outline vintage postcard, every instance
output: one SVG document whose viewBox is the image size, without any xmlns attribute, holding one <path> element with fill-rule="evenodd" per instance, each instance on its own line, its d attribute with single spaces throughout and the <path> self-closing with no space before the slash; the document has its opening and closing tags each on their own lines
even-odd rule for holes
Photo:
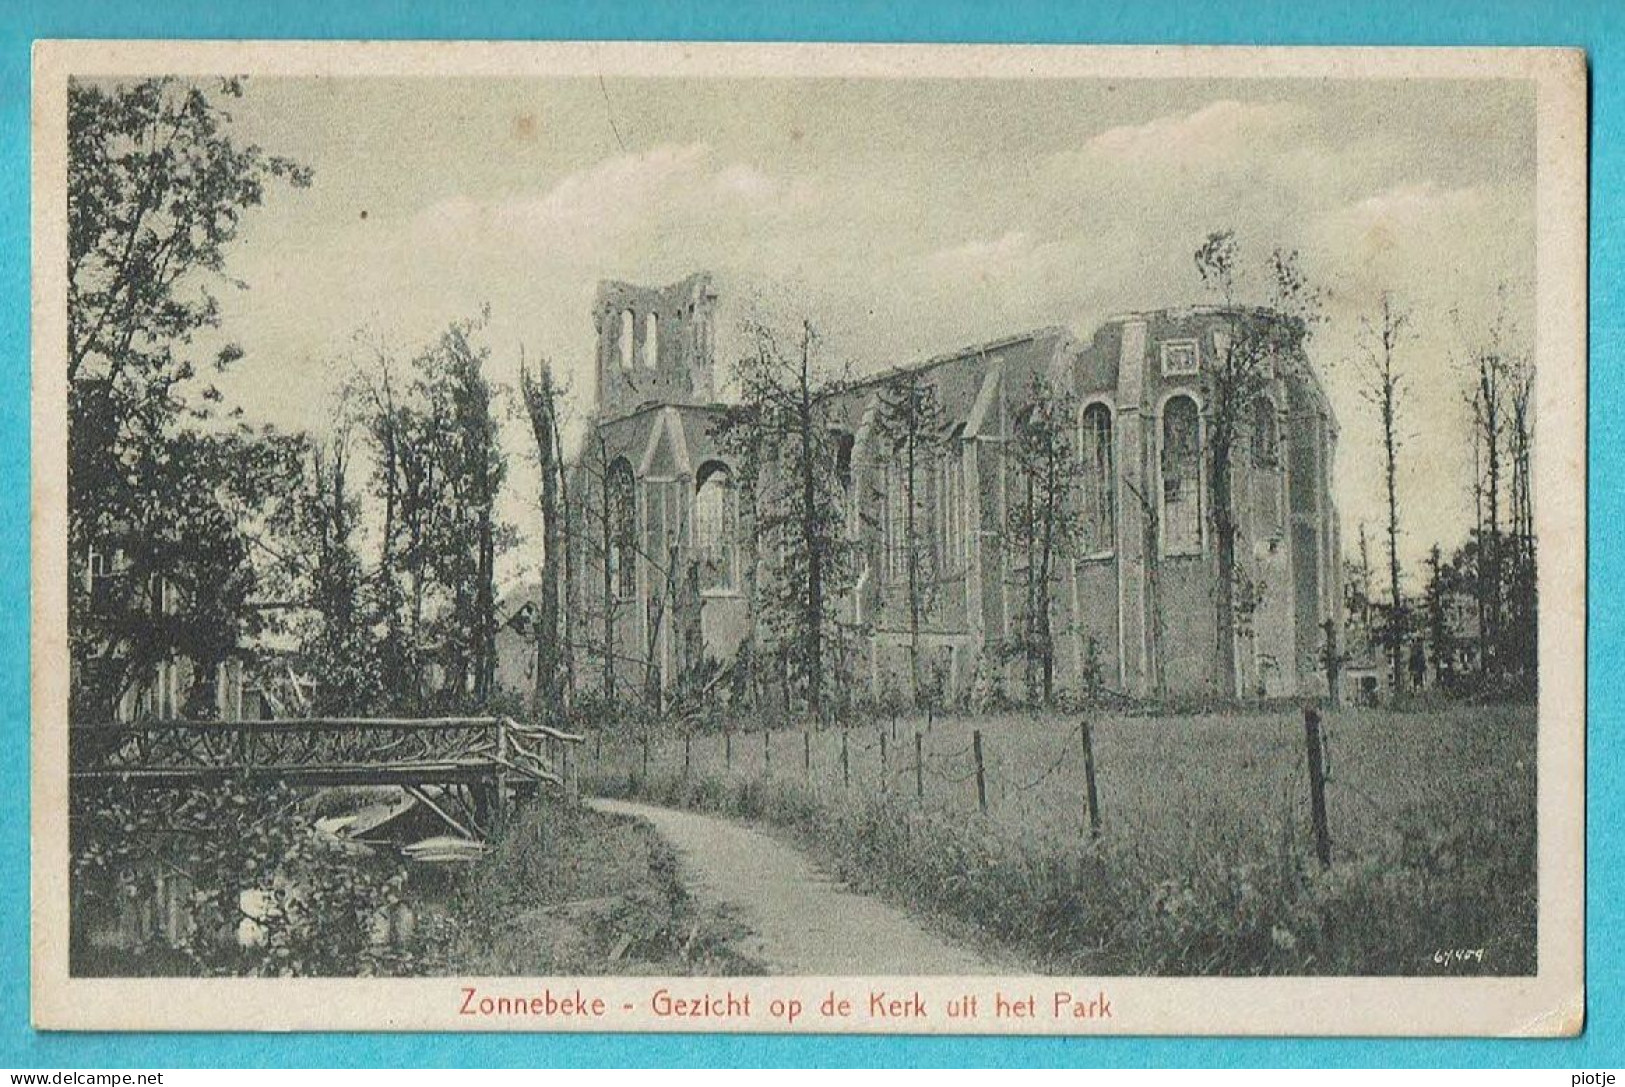
<svg viewBox="0 0 1625 1087">
<path fill-rule="evenodd" d="M 1576 51 L 546 43 L 81 42 L 36 45 L 33 115 L 33 1017 L 37 1028 L 1568 1035 L 1583 1026 L 1587 70 Z"/>
</svg>

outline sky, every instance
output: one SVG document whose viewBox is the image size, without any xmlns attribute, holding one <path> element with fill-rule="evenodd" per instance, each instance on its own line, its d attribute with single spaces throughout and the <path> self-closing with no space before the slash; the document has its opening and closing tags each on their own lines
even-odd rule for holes
<svg viewBox="0 0 1625 1087">
<path fill-rule="evenodd" d="M 807 316 L 820 328 L 827 359 L 864 373 L 1041 326 L 1065 325 L 1082 339 L 1114 313 L 1207 301 L 1191 256 L 1208 232 L 1233 228 L 1253 270 L 1277 247 L 1294 248 L 1327 302 L 1309 348 L 1342 426 L 1334 489 L 1349 552 L 1367 523 L 1376 549 L 1385 510 L 1376 412 L 1360 395 L 1360 331 L 1386 289 L 1412 316 L 1402 350 L 1401 559 L 1414 570 L 1431 543 L 1458 544 L 1471 522 L 1470 455 L 1463 358 L 1503 305 L 1515 331 L 1533 328 L 1535 135 L 1533 86 L 1510 81 L 1307 80 L 424 78 L 257 78 L 231 107 L 238 136 L 312 167 L 311 188 L 273 191 L 246 219 L 227 270 L 246 287 L 222 295 L 222 334 L 247 352 L 221 387 L 252 419 L 291 429 L 327 426 L 333 391 L 364 338 L 411 353 L 451 321 L 490 306 L 491 377 L 516 387 L 520 358 L 547 358 L 569 385 L 576 419 L 591 410 L 594 335 L 589 306 L 600 278 L 661 285 L 709 269 L 721 291 L 718 363 L 725 370 L 746 315 Z M 504 512 L 525 540 L 539 531 L 527 429 L 516 416 L 503 424 L 513 472 Z"/>
</svg>

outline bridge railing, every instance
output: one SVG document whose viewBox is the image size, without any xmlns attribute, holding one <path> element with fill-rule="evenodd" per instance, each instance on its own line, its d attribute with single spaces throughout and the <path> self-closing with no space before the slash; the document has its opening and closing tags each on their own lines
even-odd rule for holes
<svg viewBox="0 0 1625 1087">
<path fill-rule="evenodd" d="M 565 786 L 569 763 L 568 751 L 581 737 L 542 725 L 526 725 L 506 717 L 444 717 L 436 718 L 317 718 L 256 721 L 210 721 L 172 720 L 70 725 L 69 774 L 78 780 L 116 780 L 165 785 L 207 781 L 237 774 L 282 778 L 304 784 L 461 783 L 500 781 L 509 773 L 540 783 Z"/>
</svg>

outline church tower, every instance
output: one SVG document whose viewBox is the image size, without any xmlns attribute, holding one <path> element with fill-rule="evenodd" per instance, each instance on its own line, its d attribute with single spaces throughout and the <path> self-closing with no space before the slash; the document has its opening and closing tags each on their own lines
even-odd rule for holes
<svg viewBox="0 0 1625 1087">
<path fill-rule="evenodd" d="M 667 287 L 651 288 L 618 281 L 600 281 L 592 313 L 597 333 L 596 390 L 600 418 L 610 419 L 651 403 L 682 404 L 709 403 L 713 398 L 715 291 L 709 274 L 702 271 Z"/>
</svg>

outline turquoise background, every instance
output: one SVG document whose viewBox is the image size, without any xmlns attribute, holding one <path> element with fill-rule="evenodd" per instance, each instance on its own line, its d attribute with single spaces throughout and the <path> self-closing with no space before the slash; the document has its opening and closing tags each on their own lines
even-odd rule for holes
<svg viewBox="0 0 1625 1087">
<path fill-rule="evenodd" d="M 1625 469 L 1621 438 L 1622 226 L 1618 201 L 1625 156 L 1619 144 L 1625 103 L 1625 2 L 1472 0 L 1317 3 L 1313 0 L 1120 0 L 1092 5 L 1023 0 L 992 3 L 774 1 L 598 4 L 588 0 L 527 4 L 504 0 L 404 4 L 331 0 L 135 2 L 38 0 L 4 4 L 0 16 L 0 341 L 8 347 L 0 371 L 0 727 L 8 757 L 0 761 L 0 1068 L 275 1066 L 681 1064 L 738 1065 L 1394 1065 L 1600 1067 L 1624 1065 L 1625 877 L 1612 861 L 1625 843 L 1625 820 L 1617 802 L 1625 756 L 1620 728 L 1625 691 L 1618 676 L 1625 617 L 1619 582 L 1625 545 L 1615 531 L 1625 517 L 1621 490 L 1604 482 Z M 49 37 L 332 38 L 553 38 L 1289 44 L 1554 45 L 1583 47 L 1590 54 L 1592 98 L 1590 502 L 1591 658 L 1588 782 L 1588 1025 L 1581 1038 L 1562 1042 L 1215 1039 L 1006 1039 L 568 1035 L 76 1035 L 35 1033 L 28 1025 L 28 889 L 29 133 L 30 42 Z"/>
</svg>

